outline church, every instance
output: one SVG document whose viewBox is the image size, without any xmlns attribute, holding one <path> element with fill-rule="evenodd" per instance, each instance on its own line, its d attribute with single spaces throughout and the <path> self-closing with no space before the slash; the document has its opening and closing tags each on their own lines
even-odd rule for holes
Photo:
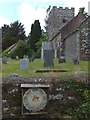
<svg viewBox="0 0 90 120">
<path fill-rule="evenodd" d="M 54 6 L 50 11 L 47 18 L 47 23 L 46 30 L 48 34 L 48 40 L 53 46 L 54 50 L 54 54 L 55 58 L 60 58 L 61 56 L 65 56 L 66 60 L 73 59 L 73 58 L 77 58 L 83 60 L 88 60 L 90 55 L 89 51 L 90 47 L 90 18 L 89 14 L 84 13 L 84 8 L 81 8 L 76 16 L 74 16 L 74 13 L 75 9 L 73 8 L 69 9 L 68 7 L 63 8 L 63 7 L 56 8 L 58 7 Z"/>
</svg>

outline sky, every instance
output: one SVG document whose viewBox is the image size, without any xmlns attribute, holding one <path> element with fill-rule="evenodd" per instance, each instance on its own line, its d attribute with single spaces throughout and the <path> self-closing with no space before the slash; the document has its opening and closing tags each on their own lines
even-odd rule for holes
<svg viewBox="0 0 90 120">
<path fill-rule="evenodd" d="M 74 7 L 75 9 L 75 14 L 76 16 L 78 12 L 80 7 L 85 7 L 85 12 L 88 12 L 88 3 L 90 0 L 0 0 L 0 27 L 4 26 L 2 25 L 4 24 L 11 25 L 9 24 L 13 23 L 18 20 L 20 22 L 23 24 L 24 24 L 25 32 L 26 30 L 26 35 L 28 35 L 29 34 L 31 30 L 31 26 L 34 22 L 35 20 L 39 20 L 40 24 L 42 29 L 44 29 L 45 24 L 44 20 L 46 17 L 46 11 L 50 4 L 52 8 L 54 6 L 60 7 L 60 6 L 65 8 L 66 7 L 70 7 L 68 8 Z"/>
</svg>

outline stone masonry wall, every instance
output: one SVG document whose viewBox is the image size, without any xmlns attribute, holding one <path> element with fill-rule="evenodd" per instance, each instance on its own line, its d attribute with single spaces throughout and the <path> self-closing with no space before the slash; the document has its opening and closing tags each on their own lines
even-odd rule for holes
<svg viewBox="0 0 90 120">
<path fill-rule="evenodd" d="M 67 60 L 72 58 L 76 58 L 78 54 L 77 51 L 77 30 L 76 32 L 72 34 L 65 39 L 65 49 L 64 53 L 65 51 L 65 56 Z"/>
<path fill-rule="evenodd" d="M 22 115 L 21 111 L 22 101 L 22 93 L 20 85 L 23 84 L 31 84 L 29 83 L 38 84 L 50 84 L 50 88 L 48 101 L 47 110 L 47 114 L 44 116 L 42 116 L 44 114 L 41 114 L 41 115 L 42 119 L 46 117 L 55 118 L 59 118 L 59 119 L 64 117 L 65 116 L 67 111 L 70 110 L 72 111 L 74 108 L 78 107 L 78 105 L 77 101 L 82 101 L 82 98 L 74 87 L 73 88 L 71 83 L 73 82 L 76 80 L 74 79 L 79 80 L 79 78 L 74 76 L 63 76 L 58 78 L 46 77 L 18 77 L 14 78 L 6 77 L 8 78 L 3 78 L 2 91 L 2 115 L 3 119 L 1 120 L 15 120 L 15 117 L 18 120 L 24 120 L 33 119 L 33 117 L 36 117 L 37 120 L 41 120 L 40 119 L 38 115 L 33 116 L 27 115 Z M 88 75 L 86 78 L 84 74 L 84 82 L 87 78 L 88 80 Z M 67 82 L 71 80 L 72 82 L 68 82 L 70 83 Z M 80 76 L 80 80 L 81 82 L 81 78 Z M 74 84 L 75 85 L 76 81 Z M 85 86 L 85 83 L 84 84 Z"/>
<path fill-rule="evenodd" d="M 80 34 L 80 58 L 84 60 L 90 59 L 90 17 L 87 17 L 89 18 L 85 20 L 87 21 L 85 21 L 81 24 L 79 28 Z"/>
<path fill-rule="evenodd" d="M 48 24 L 46 28 L 47 28 L 48 38 L 49 36 L 48 40 L 50 41 L 57 33 L 62 26 L 63 28 L 63 24 L 64 25 L 70 21 L 72 18 L 73 20 L 74 14 L 74 8 L 69 9 L 68 7 L 65 7 L 65 9 L 62 7 L 56 8 L 58 7 L 54 6 L 53 7 L 49 14 L 48 18 L 47 22 L 48 20 Z"/>
</svg>

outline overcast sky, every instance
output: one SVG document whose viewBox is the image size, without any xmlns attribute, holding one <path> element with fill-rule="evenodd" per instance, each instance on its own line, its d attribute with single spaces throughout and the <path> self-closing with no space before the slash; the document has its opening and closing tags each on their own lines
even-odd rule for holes
<svg viewBox="0 0 90 120">
<path fill-rule="evenodd" d="M 59 6 L 63 7 L 67 7 L 72 8 L 70 7 L 75 7 L 75 15 L 77 14 L 80 7 L 85 7 L 85 11 L 88 12 L 88 3 L 90 0 L 0 0 L 0 27 L 4 25 L 2 24 L 6 24 L 10 25 L 8 24 L 15 22 L 17 20 L 23 24 L 24 24 L 24 26 L 26 31 L 26 35 L 28 35 L 28 33 L 30 33 L 31 28 L 31 24 L 35 22 L 34 21 L 38 19 L 40 22 L 42 29 L 44 28 L 45 24 L 44 20 L 46 16 L 46 11 L 49 6 L 49 5 L 54 6 L 60 7 Z"/>
</svg>

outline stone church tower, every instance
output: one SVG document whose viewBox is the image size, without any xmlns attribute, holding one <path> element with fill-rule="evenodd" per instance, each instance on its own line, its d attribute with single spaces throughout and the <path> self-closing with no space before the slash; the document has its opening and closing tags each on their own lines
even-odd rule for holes
<svg viewBox="0 0 90 120">
<path fill-rule="evenodd" d="M 69 9 L 68 7 L 63 8 L 63 7 L 56 8 L 58 7 L 54 6 L 53 7 L 50 11 L 51 12 L 47 13 L 46 22 L 46 31 L 48 34 L 48 40 L 51 41 L 52 39 L 58 32 L 62 27 L 72 19 L 74 18 L 74 8 Z"/>
</svg>

